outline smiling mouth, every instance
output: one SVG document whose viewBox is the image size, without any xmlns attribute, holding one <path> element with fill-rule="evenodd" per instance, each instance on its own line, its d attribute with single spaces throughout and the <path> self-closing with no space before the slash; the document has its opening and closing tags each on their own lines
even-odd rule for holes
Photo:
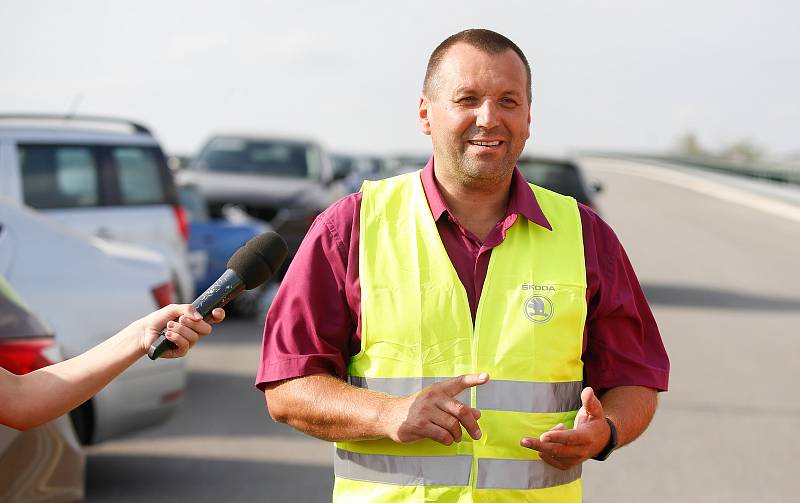
<svg viewBox="0 0 800 503">
<path fill-rule="evenodd" d="M 487 141 L 471 140 L 467 142 L 472 145 L 483 147 L 493 147 L 498 146 L 503 142 L 497 140 L 491 141 Z"/>
</svg>

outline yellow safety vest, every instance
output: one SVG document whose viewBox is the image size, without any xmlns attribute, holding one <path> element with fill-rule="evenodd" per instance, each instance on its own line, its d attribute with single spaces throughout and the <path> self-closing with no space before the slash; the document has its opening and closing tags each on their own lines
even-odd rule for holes
<svg viewBox="0 0 800 503">
<path fill-rule="evenodd" d="M 467 390 L 456 398 L 483 411 L 479 423 L 483 437 L 474 442 L 464 430 L 462 442 L 447 447 L 429 439 L 403 445 L 387 439 L 336 443 L 334 502 L 492 502 L 496 501 L 581 502 L 580 466 L 563 472 L 543 462 L 534 451 L 518 445 L 523 436 L 538 436 L 559 423 L 571 428 L 580 403 L 583 365 L 581 359 L 583 330 L 586 314 L 586 278 L 580 217 L 575 200 L 533 185 L 531 189 L 552 227 L 552 232 L 519 216 L 502 243 L 493 249 L 473 328 L 467 295 L 442 243 L 423 190 L 419 171 L 377 182 L 364 182 L 360 218 L 361 351 L 349 361 L 350 384 L 394 395 L 409 395 L 428 385 L 463 374 L 489 372 L 490 382 Z"/>
</svg>

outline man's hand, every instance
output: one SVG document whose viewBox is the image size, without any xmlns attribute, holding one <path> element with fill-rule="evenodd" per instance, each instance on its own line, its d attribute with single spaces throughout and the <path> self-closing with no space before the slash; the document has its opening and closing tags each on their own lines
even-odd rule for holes
<svg viewBox="0 0 800 503">
<path fill-rule="evenodd" d="M 392 401 L 385 411 L 381 419 L 386 425 L 386 436 L 399 443 L 409 443 L 428 438 L 445 445 L 462 441 L 462 425 L 473 439 L 477 440 L 482 436 L 477 421 L 480 417 L 480 411 L 453 398 L 466 389 L 489 382 L 489 375 L 485 373 L 464 375 L 429 386 L 410 396 Z"/>
<path fill-rule="evenodd" d="M 542 434 L 539 439 L 528 437 L 523 438 L 519 443 L 524 447 L 538 451 L 542 460 L 555 467 L 564 470 L 573 467 L 598 454 L 606 445 L 610 436 L 610 429 L 605 419 L 603 407 L 600 401 L 595 395 L 592 388 L 588 387 L 581 392 L 582 406 L 575 419 L 573 429 L 567 430 L 561 422 L 549 431 Z"/>
<path fill-rule="evenodd" d="M 167 328 L 166 338 L 177 345 L 178 349 L 170 349 L 162 354 L 161 358 L 177 358 L 186 355 L 189 350 L 201 337 L 209 335 L 213 329 L 211 325 L 224 321 L 225 313 L 222 308 L 215 308 L 209 321 L 204 321 L 202 317 L 191 304 L 178 305 L 171 304 L 129 325 L 140 338 L 143 353 L 147 352 L 150 346 L 157 338 L 162 329 Z"/>
</svg>

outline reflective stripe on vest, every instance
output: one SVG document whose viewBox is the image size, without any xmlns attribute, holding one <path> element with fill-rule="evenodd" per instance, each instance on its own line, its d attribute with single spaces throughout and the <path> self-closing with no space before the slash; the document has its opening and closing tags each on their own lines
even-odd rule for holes
<svg viewBox="0 0 800 503">
<path fill-rule="evenodd" d="M 441 241 L 417 172 L 364 185 L 360 217 L 359 269 L 361 292 L 361 350 L 349 361 L 348 372 L 351 385 L 404 397 L 436 382 L 467 373 L 489 372 L 490 382 L 461 392 L 456 399 L 481 410 L 481 439 L 475 442 L 465 432 L 461 441 L 448 446 L 426 439 L 406 445 L 386 439 L 337 443 L 334 501 L 351 502 L 437 501 L 441 502 L 498 501 L 576 502 L 581 500 L 580 468 L 563 472 L 541 461 L 536 452 L 518 445 L 522 436 L 536 437 L 560 423 L 570 428 L 579 407 L 583 368 L 581 359 L 583 330 L 586 312 L 586 280 L 580 217 L 574 200 L 531 185 L 531 189 L 553 229 L 546 229 L 520 216 L 506 232 L 503 242 L 493 249 L 474 323 L 465 291 Z"/>
<path fill-rule="evenodd" d="M 470 478 L 470 472 L 473 460 L 471 456 L 393 456 L 355 453 L 340 449 L 336 449 L 336 455 L 334 461 L 334 470 L 337 476 L 349 479 L 390 484 L 428 486 L 468 486 Z"/>
<path fill-rule="evenodd" d="M 489 382 L 476 388 L 476 401 L 478 409 L 488 409 L 500 411 L 511 411 L 535 413 L 552 413 L 565 412 L 577 409 L 581 406 L 580 395 L 582 388 L 582 381 L 564 382 L 537 382 L 490 380 Z M 400 378 L 388 378 L 349 376 L 349 382 L 354 386 L 397 396 L 407 396 L 435 383 L 452 379 L 448 377 Z M 465 390 L 454 398 L 465 404 L 470 404 L 470 390 Z"/>
<path fill-rule="evenodd" d="M 470 479 L 470 472 L 472 465 L 472 457 L 463 455 L 451 456 L 398 456 L 355 453 L 336 448 L 334 467 L 337 476 L 348 479 L 387 484 L 426 486 L 468 486 Z M 541 489 L 569 483 L 578 479 L 581 473 L 581 465 L 562 471 L 539 460 L 495 459 L 478 459 L 477 489 L 503 489 L 514 490 Z"/>
<path fill-rule="evenodd" d="M 491 459 L 478 459 L 478 466 L 477 489 L 500 489 L 513 490 L 542 489 L 566 484 L 578 479 L 581 474 L 581 464 L 567 470 L 561 470 L 550 465 L 541 460 Z"/>
</svg>

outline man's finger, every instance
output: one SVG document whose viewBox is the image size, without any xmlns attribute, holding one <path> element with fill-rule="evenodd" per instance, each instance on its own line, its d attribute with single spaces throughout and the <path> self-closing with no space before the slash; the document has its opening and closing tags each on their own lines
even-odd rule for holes
<svg viewBox="0 0 800 503">
<path fill-rule="evenodd" d="M 451 399 L 438 404 L 439 408 L 452 417 L 456 418 L 459 423 L 459 429 L 462 424 L 469 434 L 473 439 L 478 440 L 481 436 L 481 432 L 473 412 L 475 410 L 459 401 L 454 399 Z"/>
<path fill-rule="evenodd" d="M 539 439 L 534 437 L 525 437 L 520 440 L 520 445 L 527 448 L 537 451 L 541 454 L 556 455 L 556 447 L 560 446 L 557 444 L 543 442 Z"/>
<path fill-rule="evenodd" d="M 544 443 L 552 443 L 573 446 L 581 446 L 591 444 L 592 440 L 592 436 L 587 432 L 581 430 L 567 429 L 562 430 L 551 430 L 541 435 L 539 440 Z"/>
<path fill-rule="evenodd" d="M 461 442 L 462 438 L 461 424 L 455 416 L 443 410 L 435 410 L 429 420 L 436 425 L 444 429 L 448 432 L 455 442 Z"/>
<path fill-rule="evenodd" d="M 422 436 L 429 438 L 435 441 L 447 446 L 451 445 L 455 441 L 449 431 L 433 423 L 429 423 L 428 427 L 422 432 Z"/>
<path fill-rule="evenodd" d="M 565 469 L 563 465 L 557 458 L 544 454 L 540 455 L 541 459 L 550 465 L 562 470 Z"/>
<path fill-rule="evenodd" d="M 584 459 L 588 447 L 584 445 L 569 445 L 553 442 L 542 442 L 541 440 L 531 437 L 524 437 L 520 442 L 521 446 L 537 451 L 541 457 L 549 456 L 566 460 Z"/>
<path fill-rule="evenodd" d="M 485 384 L 489 379 L 488 373 L 481 373 L 479 374 L 470 374 L 462 375 L 441 383 L 444 389 L 452 398 L 468 388 L 483 384 Z"/>
<path fill-rule="evenodd" d="M 582 406 L 590 416 L 604 418 L 604 413 L 602 405 L 591 387 L 587 387 L 582 390 L 581 395 Z"/>
<path fill-rule="evenodd" d="M 577 464 L 582 461 L 576 458 L 570 458 L 556 457 L 545 455 L 541 455 L 541 459 L 547 463 L 561 470 L 566 470 Z"/>
</svg>

